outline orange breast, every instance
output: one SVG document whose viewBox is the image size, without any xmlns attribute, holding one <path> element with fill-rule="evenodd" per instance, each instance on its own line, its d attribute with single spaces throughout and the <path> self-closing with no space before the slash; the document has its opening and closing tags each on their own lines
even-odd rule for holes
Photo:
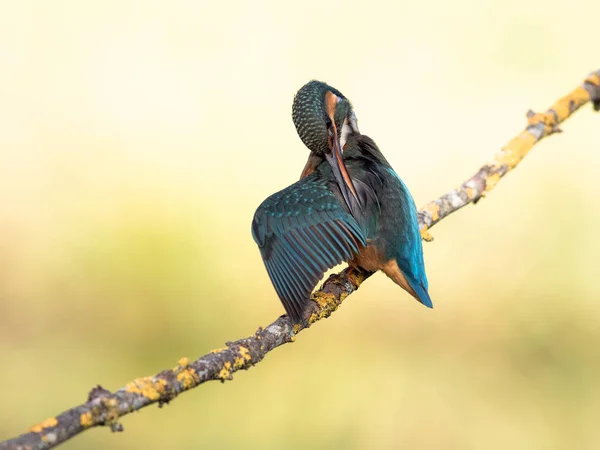
<svg viewBox="0 0 600 450">
<path fill-rule="evenodd" d="M 399 267 L 397 261 L 393 259 L 386 261 L 382 251 L 381 253 L 374 245 L 372 245 L 368 240 L 367 247 L 361 247 L 359 252 L 349 264 L 355 267 L 359 267 L 371 272 L 375 272 L 378 270 L 382 270 L 388 277 L 418 300 L 418 296 L 407 281 L 406 278 Z"/>
<path fill-rule="evenodd" d="M 372 245 L 368 239 L 366 247 L 360 247 L 359 252 L 349 264 L 353 266 L 357 266 L 371 272 L 374 272 L 381 269 L 383 261 L 379 252 L 377 248 L 373 245 Z"/>
</svg>

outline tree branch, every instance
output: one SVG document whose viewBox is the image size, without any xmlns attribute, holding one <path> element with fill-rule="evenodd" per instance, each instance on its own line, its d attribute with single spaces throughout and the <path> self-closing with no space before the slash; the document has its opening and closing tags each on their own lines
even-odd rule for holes
<svg viewBox="0 0 600 450">
<path fill-rule="evenodd" d="M 124 387 L 112 393 L 98 386 L 91 390 L 86 402 L 33 426 L 25 433 L 15 438 L 0 443 L 0 450 L 17 449 L 49 449 L 92 427 L 101 425 L 108 426 L 114 431 L 122 431 L 122 426 L 117 422 L 118 418 L 154 403 L 161 405 L 170 401 L 180 394 L 210 380 L 230 380 L 234 372 L 251 367 L 261 361 L 270 351 L 283 344 L 294 341 L 297 334 L 317 321 L 327 317 L 337 309 L 344 299 L 358 288 L 372 274 L 348 269 L 326 280 L 321 289 L 314 293 L 303 324 L 293 325 L 287 316 L 282 316 L 265 328 L 259 328 L 253 336 L 226 343 L 226 347 L 214 350 L 193 362 L 183 357 L 174 368 L 165 370 L 153 376 L 135 379 Z M 494 187 L 503 176 L 516 167 L 536 143 L 545 137 L 561 130 L 557 127 L 583 105 L 591 101 L 596 111 L 600 110 L 600 69 L 590 75 L 581 85 L 559 100 L 545 113 L 528 112 L 526 129 L 509 142 L 486 164 L 479 169 L 476 174 L 456 188 L 428 204 L 419 211 L 419 219 L 422 235 L 425 240 L 432 240 L 429 229 L 445 217 L 470 203 L 475 203 Z"/>
</svg>

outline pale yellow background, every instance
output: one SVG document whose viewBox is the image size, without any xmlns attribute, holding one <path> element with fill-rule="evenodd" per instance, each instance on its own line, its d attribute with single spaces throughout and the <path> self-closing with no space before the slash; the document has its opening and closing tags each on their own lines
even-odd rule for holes
<svg viewBox="0 0 600 450">
<path fill-rule="evenodd" d="M 421 205 L 460 183 L 524 126 L 527 109 L 544 109 L 600 67 L 597 33 L 600 1 L 526 1 L 460 0 L 339 2 L 63 1 L 1 1 L 0 14 L 0 440 L 25 431 L 28 426 L 83 401 L 96 383 L 114 391 L 133 378 L 174 366 L 180 356 L 196 357 L 269 323 L 282 312 L 249 231 L 252 214 L 264 197 L 296 180 L 307 156 L 290 119 L 294 91 L 312 77 L 328 81 L 353 101 L 363 133 L 373 136 Z M 65 449 L 195 448 L 330 449 L 600 449 L 600 311 L 599 256 L 600 116 L 588 106 L 563 126 L 565 133 L 544 140 L 485 200 L 452 216 L 433 229 L 436 241 L 424 247 L 435 310 L 424 308 L 381 274 L 372 278 L 333 315 L 231 382 L 206 384 L 161 410 L 154 406 L 124 419 L 125 433 L 113 435 L 106 429 L 92 430 L 66 444 Z"/>
</svg>

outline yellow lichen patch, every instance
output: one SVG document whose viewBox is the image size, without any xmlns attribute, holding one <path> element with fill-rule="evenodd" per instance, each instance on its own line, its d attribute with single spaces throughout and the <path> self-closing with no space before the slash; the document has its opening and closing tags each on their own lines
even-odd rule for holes
<svg viewBox="0 0 600 450">
<path fill-rule="evenodd" d="M 425 224 L 420 230 L 421 238 L 427 242 L 430 242 L 434 240 L 434 238 L 430 233 L 428 230 L 428 228 Z"/>
<path fill-rule="evenodd" d="M 219 373 L 218 376 L 219 379 L 224 380 L 230 379 L 232 378 L 231 373 L 231 368 L 232 366 L 230 362 L 225 362 L 224 366 Z"/>
<path fill-rule="evenodd" d="M 501 178 L 499 174 L 496 173 L 491 175 L 486 179 L 486 190 L 489 191 L 493 189 Z"/>
<path fill-rule="evenodd" d="M 309 323 L 311 324 L 319 320 L 330 316 L 338 307 L 341 303 L 348 295 L 345 291 L 340 295 L 339 302 L 333 294 L 324 293 L 322 292 L 318 292 L 312 295 L 312 299 L 318 303 L 320 307 L 319 311 L 311 315 L 309 319 Z"/>
<path fill-rule="evenodd" d="M 234 359 L 234 367 L 235 369 L 239 369 L 245 366 L 246 363 L 251 360 L 251 356 L 247 347 L 241 346 L 239 348 L 239 354 L 242 356 L 236 357 Z"/>
<path fill-rule="evenodd" d="M 228 348 L 226 347 L 221 348 L 215 349 L 210 351 L 210 353 L 215 354 L 219 353 L 223 351 L 228 350 Z"/>
<path fill-rule="evenodd" d="M 85 428 L 90 428 L 93 424 L 93 417 L 92 412 L 88 412 L 80 415 L 80 425 Z"/>
<path fill-rule="evenodd" d="M 469 200 L 472 200 L 474 196 L 474 192 L 472 188 L 467 186 L 465 189 L 465 191 Z"/>
<path fill-rule="evenodd" d="M 186 367 L 190 364 L 190 359 L 187 357 L 183 357 L 179 359 L 178 363 L 179 367 L 185 368 Z"/>
<path fill-rule="evenodd" d="M 439 218 L 440 206 L 434 202 L 431 202 L 423 208 L 423 211 L 429 215 L 435 223 Z"/>
<path fill-rule="evenodd" d="M 43 429 L 56 426 L 58 422 L 56 418 L 57 417 L 50 417 L 39 423 L 29 428 L 29 431 L 34 432 L 41 432 Z"/>
<path fill-rule="evenodd" d="M 529 132 L 525 131 L 505 145 L 500 152 L 496 154 L 493 164 L 498 166 L 505 165 L 511 170 L 524 158 L 534 145 L 536 142 L 536 137 Z"/>
<path fill-rule="evenodd" d="M 249 361 L 251 360 L 251 356 L 247 347 L 241 346 L 239 352 L 242 357 L 247 361 Z"/>
<path fill-rule="evenodd" d="M 576 109 L 584 104 L 590 100 L 590 94 L 584 87 L 579 87 L 566 97 L 565 100 L 568 98 L 569 102 L 573 102 Z M 560 120 L 566 119 L 570 114 L 570 113 L 564 116 L 560 116 Z M 595 84 L 597 83 L 592 83 Z"/>
<path fill-rule="evenodd" d="M 590 100 L 590 93 L 582 85 L 566 96 L 562 98 L 552 106 L 551 110 L 555 112 L 559 121 L 562 121 L 569 117 L 572 112 Z M 584 81 L 598 86 L 600 82 L 600 77 L 594 73 Z"/>
<path fill-rule="evenodd" d="M 317 292 L 312 296 L 312 300 L 314 300 L 319 306 L 322 309 L 328 306 L 329 305 L 334 304 L 336 300 L 335 296 L 332 294 L 321 292 Z"/>
<path fill-rule="evenodd" d="M 293 327 L 293 332 L 296 333 L 297 333 L 302 330 L 303 326 L 300 324 L 294 324 Z M 262 351 L 262 346 L 261 349 Z"/>
<path fill-rule="evenodd" d="M 161 395 L 165 394 L 166 381 L 162 379 L 156 380 L 158 381 L 153 381 L 152 377 L 142 377 L 144 378 L 139 378 L 127 384 L 125 388 L 126 392 L 134 393 L 142 395 L 147 398 L 154 401 L 160 399 Z"/>
<path fill-rule="evenodd" d="M 200 381 L 197 372 L 192 368 L 186 368 L 186 369 L 177 374 L 177 381 L 181 383 L 185 390 L 189 389 L 197 385 Z"/>
<path fill-rule="evenodd" d="M 309 319 L 309 323 L 312 324 L 317 321 L 326 317 L 328 317 L 328 315 L 324 310 L 320 310 L 319 313 L 312 313 Z"/>
<path fill-rule="evenodd" d="M 240 369 L 244 367 L 246 361 L 242 358 L 238 357 L 235 357 L 233 366 L 236 370 Z"/>
<path fill-rule="evenodd" d="M 586 78 L 585 82 L 588 82 L 597 86 L 600 86 L 600 74 L 596 73 L 592 73 L 588 78 Z"/>
<path fill-rule="evenodd" d="M 563 98 L 554 104 L 550 109 L 555 112 L 559 120 L 563 120 L 568 117 L 571 113 L 571 107 L 578 107 L 582 104 L 578 102 L 570 95 Z M 581 88 L 582 89 L 585 91 L 585 89 Z M 573 106 L 570 105 L 573 104 Z"/>
</svg>

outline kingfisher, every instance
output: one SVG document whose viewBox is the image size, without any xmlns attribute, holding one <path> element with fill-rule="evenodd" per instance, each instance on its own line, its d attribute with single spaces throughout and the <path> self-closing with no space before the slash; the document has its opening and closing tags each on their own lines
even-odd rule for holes
<svg viewBox="0 0 600 450">
<path fill-rule="evenodd" d="M 299 181 L 270 196 L 257 208 L 252 223 L 252 235 L 258 246 L 270 279 L 287 313 L 295 323 L 301 323 L 312 292 L 327 270 L 341 263 L 370 272 L 380 270 L 425 306 L 433 308 L 429 294 L 416 206 L 408 189 L 371 138 L 359 132 L 356 116 L 349 100 L 339 91 L 323 82 L 313 80 L 302 87 L 293 98 L 292 118 L 299 136 L 310 152 Z"/>
</svg>

